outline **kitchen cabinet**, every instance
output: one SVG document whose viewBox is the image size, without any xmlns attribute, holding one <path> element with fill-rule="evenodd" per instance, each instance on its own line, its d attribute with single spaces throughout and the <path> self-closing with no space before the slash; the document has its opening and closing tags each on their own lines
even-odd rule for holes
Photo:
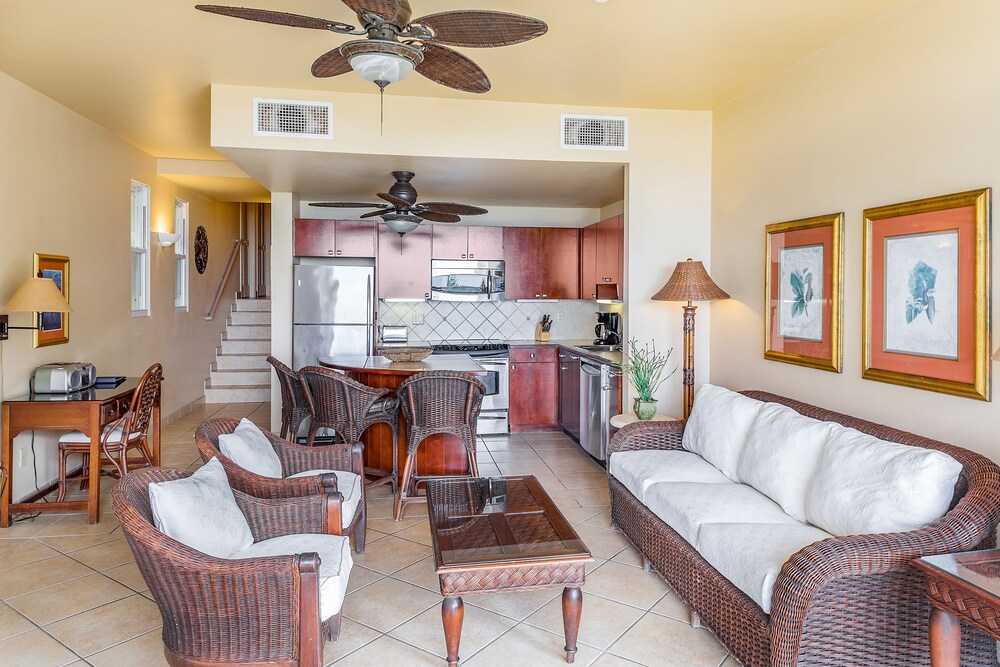
<svg viewBox="0 0 1000 667">
<path fill-rule="evenodd" d="M 617 284 L 621 293 L 624 274 L 624 241 L 623 216 L 617 215 L 589 226 L 582 230 L 580 264 L 580 286 L 582 298 L 596 299 L 596 287 L 598 283 Z"/>
<path fill-rule="evenodd" d="M 542 346 L 538 347 L 512 347 L 510 351 L 510 360 L 509 425 L 512 432 L 536 430 L 555 430 L 559 428 L 558 415 L 558 348 L 554 346 Z"/>
<path fill-rule="evenodd" d="M 503 229 L 503 256 L 505 263 L 505 293 L 507 299 L 541 298 L 541 228 L 517 227 L 508 227 Z"/>
<path fill-rule="evenodd" d="M 503 254 L 505 262 L 506 298 L 511 299 L 547 298 L 554 299 L 580 299 L 580 229 L 510 227 L 503 230 Z"/>
<path fill-rule="evenodd" d="M 580 230 L 573 228 L 543 228 L 541 235 L 541 290 L 543 298 L 564 299 L 580 299 Z"/>
<path fill-rule="evenodd" d="M 294 256 L 329 257 L 374 257 L 376 242 L 376 224 L 358 220 L 294 219 Z"/>
<path fill-rule="evenodd" d="M 430 299 L 432 232 L 429 225 L 422 225 L 402 237 L 384 225 L 378 225 L 377 291 L 379 298 L 412 299 Z"/>
<path fill-rule="evenodd" d="M 597 223 L 584 228 L 581 232 L 581 280 L 580 291 L 582 299 L 597 299 L 596 286 L 600 280 L 598 268 L 598 232 Z"/>
<path fill-rule="evenodd" d="M 434 224 L 433 229 L 433 240 L 432 255 L 434 259 L 473 260 L 489 261 L 503 259 L 503 228 L 499 227 L 473 226 L 463 226 L 444 224 Z"/>
</svg>

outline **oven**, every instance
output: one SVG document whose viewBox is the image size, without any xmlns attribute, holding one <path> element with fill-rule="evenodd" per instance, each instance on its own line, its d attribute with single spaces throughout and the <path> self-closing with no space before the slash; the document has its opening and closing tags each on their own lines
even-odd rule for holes
<svg viewBox="0 0 1000 667">
<path fill-rule="evenodd" d="M 474 261 L 432 260 L 431 299 L 445 301 L 495 301 L 504 299 L 504 261 Z"/>
<path fill-rule="evenodd" d="M 481 378 L 488 389 L 483 400 L 479 418 L 477 424 L 478 435 L 505 434 L 509 432 L 508 416 L 509 406 L 509 356 L 507 352 L 485 357 L 475 357 L 475 361 L 487 372 L 485 377 Z"/>
</svg>

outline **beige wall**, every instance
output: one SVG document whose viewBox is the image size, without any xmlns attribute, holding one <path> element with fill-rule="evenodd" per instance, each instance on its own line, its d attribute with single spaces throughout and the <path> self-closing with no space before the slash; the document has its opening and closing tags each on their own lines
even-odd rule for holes
<svg viewBox="0 0 1000 667">
<path fill-rule="evenodd" d="M 11 331 L 9 340 L 0 344 L 3 367 L 0 391 L 8 397 L 25 393 L 32 370 L 42 363 L 79 359 L 95 363 L 100 374 L 139 375 L 153 360 L 164 364 L 163 409 L 167 416 L 200 399 L 232 299 L 227 298 L 213 322 L 202 319 L 220 278 L 227 251 L 238 234 L 237 206 L 215 203 L 157 176 L 155 158 L 0 72 L 0 142 L 0 199 L 5 203 L 0 218 L 0 308 L 32 270 L 32 255 L 37 252 L 70 256 L 71 283 L 70 343 L 33 350 L 30 331 Z M 151 244 L 151 317 L 130 318 L 130 243 L 129 238 L 130 178 L 151 186 L 151 221 L 153 230 L 174 231 L 174 197 L 189 201 L 191 236 L 198 225 L 205 225 L 211 243 L 208 270 L 199 276 L 191 260 L 190 312 L 175 312 L 173 301 L 175 271 L 173 248 L 161 248 L 154 235 Z M 54 479 L 56 469 L 54 440 L 57 434 L 39 432 L 35 439 L 40 485 Z M 13 471 L 15 498 L 22 497 L 34 488 L 30 458 L 27 466 Z M 31 326 L 31 314 L 11 313 L 11 326 Z M 30 435 L 21 435 L 14 447 L 29 447 Z M 235 280 L 226 289 L 227 296 L 236 290 Z"/>
<path fill-rule="evenodd" d="M 1000 181 L 1000 125 L 995 112 L 1000 105 L 1000 63 L 995 54 L 996 25 L 1000 25 L 1000 4 L 990 0 L 967 0 L 961 3 L 925 0 L 914 2 L 843 39 L 718 110 L 715 115 L 712 244 L 713 276 L 735 299 L 714 306 L 715 325 L 711 334 L 712 382 L 734 388 L 762 388 L 964 445 L 1000 459 L 1000 445 L 995 432 L 999 413 L 997 405 L 861 379 L 862 212 L 864 208 L 995 185 Z M 838 211 L 846 212 L 844 307 L 844 373 L 840 375 L 763 360 L 763 317 L 764 225 Z"/>
</svg>

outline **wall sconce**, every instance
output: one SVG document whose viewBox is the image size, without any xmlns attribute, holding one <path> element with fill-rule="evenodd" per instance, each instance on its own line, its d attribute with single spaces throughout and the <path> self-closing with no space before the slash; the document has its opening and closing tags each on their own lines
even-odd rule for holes
<svg viewBox="0 0 1000 667">
<path fill-rule="evenodd" d="M 160 244 L 163 247 L 169 247 L 175 244 L 179 240 L 180 236 L 179 234 L 166 232 L 157 232 Z"/>
<path fill-rule="evenodd" d="M 2 310 L 9 312 L 52 312 L 71 313 L 72 309 L 53 280 L 46 278 L 31 277 L 24 281 Z M 9 329 L 36 330 L 40 327 L 20 327 L 8 326 L 8 315 L 0 315 L 0 341 L 8 339 Z"/>
</svg>

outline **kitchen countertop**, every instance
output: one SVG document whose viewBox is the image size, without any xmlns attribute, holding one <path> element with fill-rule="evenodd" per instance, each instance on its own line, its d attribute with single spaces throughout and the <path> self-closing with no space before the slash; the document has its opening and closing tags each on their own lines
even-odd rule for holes
<svg viewBox="0 0 1000 667">
<path fill-rule="evenodd" d="M 565 348 L 581 356 L 618 366 L 622 366 L 623 356 L 622 352 L 597 352 L 585 350 L 580 347 L 582 345 L 589 345 L 593 344 L 593 339 L 554 339 L 547 341 L 538 341 L 527 339 L 529 340 L 508 340 L 508 345 L 512 347 L 541 346 L 556 346 Z"/>
<path fill-rule="evenodd" d="M 418 362 L 392 362 L 383 356 L 346 355 L 327 357 L 320 357 L 318 361 L 322 366 L 341 370 L 381 374 L 410 375 L 424 371 L 436 371 L 440 370 L 457 371 L 475 374 L 483 374 L 487 372 L 471 356 L 463 354 L 447 354 L 437 355 L 433 354 Z"/>
</svg>

